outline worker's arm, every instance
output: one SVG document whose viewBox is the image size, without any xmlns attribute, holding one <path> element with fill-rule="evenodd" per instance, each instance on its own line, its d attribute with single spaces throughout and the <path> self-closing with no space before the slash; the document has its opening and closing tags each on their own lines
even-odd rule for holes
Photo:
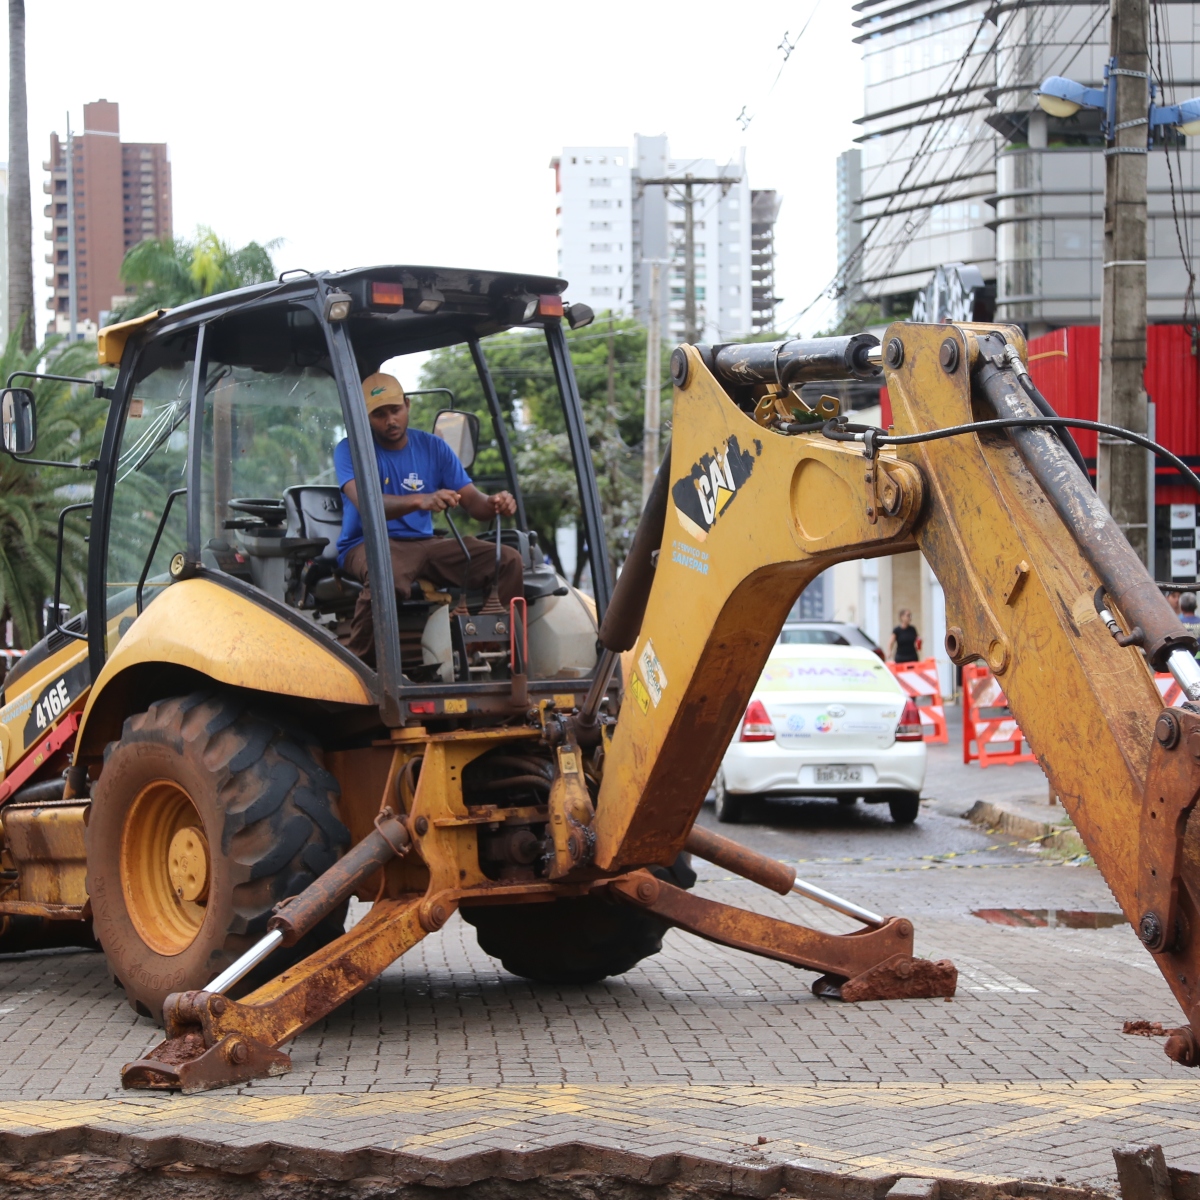
<svg viewBox="0 0 1200 1200">
<path fill-rule="evenodd" d="M 432 493 L 415 493 L 403 495 L 383 494 L 383 504 L 385 517 L 389 520 L 402 518 L 416 511 L 440 512 L 459 504 L 461 494 L 451 489 L 441 489 Z M 342 487 L 343 492 L 353 505 L 358 508 L 357 488 L 355 480 L 348 480 Z"/>
<path fill-rule="evenodd" d="M 470 516 L 479 521 L 491 521 L 496 515 L 511 516 L 516 513 L 516 501 L 509 491 L 502 491 L 489 495 L 480 491 L 471 483 L 459 490 L 460 503 Z"/>
</svg>

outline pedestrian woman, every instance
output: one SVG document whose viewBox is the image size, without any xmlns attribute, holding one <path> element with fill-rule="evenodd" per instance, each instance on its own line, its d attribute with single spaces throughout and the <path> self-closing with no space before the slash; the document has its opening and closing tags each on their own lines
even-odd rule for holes
<svg viewBox="0 0 1200 1200">
<path fill-rule="evenodd" d="M 901 609 L 898 614 L 899 624 L 893 629 L 888 651 L 889 656 L 895 663 L 915 662 L 919 661 L 918 649 L 919 643 L 918 629 L 912 623 L 912 615 L 910 609 Z"/>
</svg>

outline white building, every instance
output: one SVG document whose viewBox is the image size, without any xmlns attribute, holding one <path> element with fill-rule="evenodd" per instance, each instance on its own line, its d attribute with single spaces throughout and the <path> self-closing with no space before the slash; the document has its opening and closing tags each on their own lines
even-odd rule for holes
<svg viewBox="0 0 1200 1200">
<path fill-rule="evenodd" d="M 6 341 L 9 332 L 8 311 L 8 275 L 7 252 L 7 200 L 8 194 L 7 163 L 0 163 L 0 337 Z"/>
<path fill-rule="evenodd" d="M 770 204 L 754 207 L 744 159 L 718 166 L 715 160 L 671 158 L 666 136 L 636 136 L 632 154 L 627 147 L 568 147 L 550 163 L 556 172 L 558 200 L 557 215 L 558 273 L 570 282 L 569 298 L 587 303 L 596 310 L 646 317 L 649 260 L 669 260 L 668 282 L 662 299 L 665 336 L 680 341 L 684 336 L 686 187 L 688 177 L 722 182 L 692 184 L 696 304 L 700 341 L 712 342 L 736 339 L 773 326 L 774 307 L 772 229 L 778 201 L 772 192 Z"/>
</svg>

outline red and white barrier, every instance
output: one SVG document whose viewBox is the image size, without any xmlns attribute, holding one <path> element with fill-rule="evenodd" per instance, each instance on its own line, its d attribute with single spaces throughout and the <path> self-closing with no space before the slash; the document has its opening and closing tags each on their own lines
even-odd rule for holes
<svg viewBox="0 0 1200 1200">
<path fill-rule="evenodd" d="M 944 701 L 940 691 L 936 660 L 928 659 L 919 662 L 895 663 L 890 661 L 887 665 L 907 695 L 914 700 L 920 715 L 925 742 L 947 744 L 949 740 Z"/>
<path fill-rule="evenodd" d="M 1155 682 L 1166 706 L 1180 706 L 1187 700 L 1179 685 L 1170 673 L 1155 673 Z"/>
<path fill-rule="evenodd" d="M 978 760 L 981 767 L 1036 761 L 1036 756 L 1027 750 L 1027 744 L 999 683 L 985 665 L 969 664 L 962 668 L 963 702 L 963 763 Z"/>
</svg>

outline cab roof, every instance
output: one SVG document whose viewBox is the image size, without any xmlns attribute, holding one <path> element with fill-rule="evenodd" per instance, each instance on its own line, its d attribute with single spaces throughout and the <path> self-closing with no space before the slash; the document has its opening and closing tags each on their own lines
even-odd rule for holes
<svg viewBox="0 0 1200 1200">
<path fill-rule="evenodd" d="M 360 360 L 371 359 L 376 344 L 385 358 L 400 340 L 406 352 L 427 350 L 489 335 L 517 325 L 539 326 L 547 319 L 534 314 L 528 321 L 521 318 L 529 300 L 542 296 L 561 296 L 568 283 L 553 276 L 416 265 L 380 265 L 339 272 L 285 272 L 286 278 L 221 293 L 101 330 L 101 356 L 104 362 L 118 362 L 126 339 L 137 329 L 158 330 L 193 325 L 272 298 L 301 298 L 323 290 L 346 291 L 354 299 L 349 325 Z M 402 305 L 382 307 L 371 304 L 372 283 L 399 285 L 404 297 Z M 433 311 L 416 311 L 423 300 Z"/>
</svg>

